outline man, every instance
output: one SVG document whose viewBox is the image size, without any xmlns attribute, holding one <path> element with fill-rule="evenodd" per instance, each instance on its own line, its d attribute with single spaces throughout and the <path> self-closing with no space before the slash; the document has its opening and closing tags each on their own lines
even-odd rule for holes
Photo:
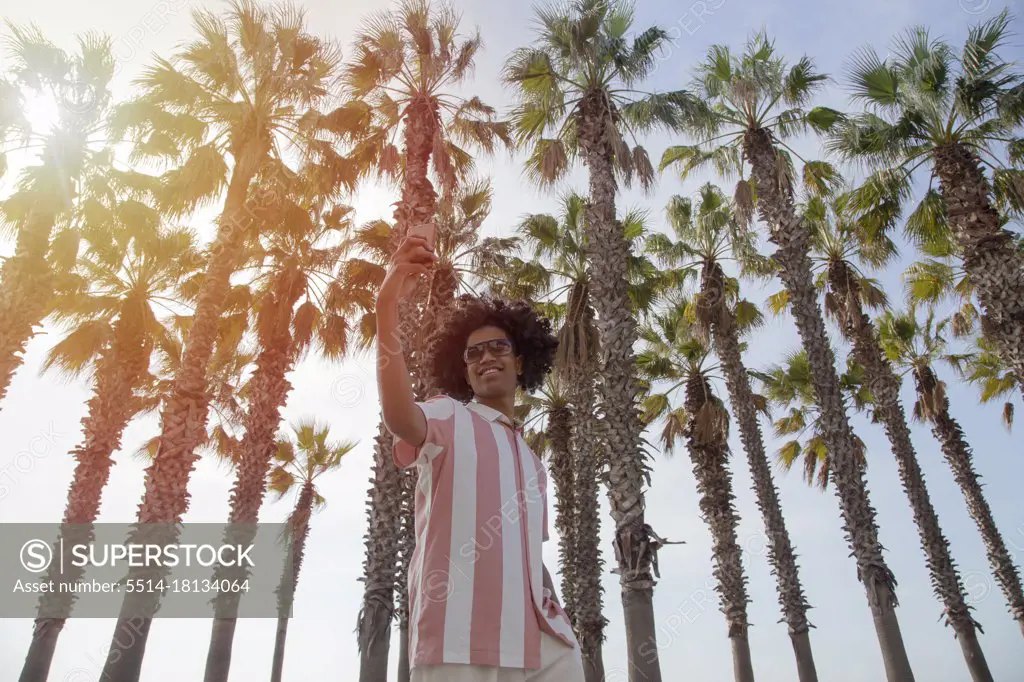
<svg viewBox="0 0 1024 682">
<path fill-rule="evenodd" d="M 427 274 L 435 259 L 424 237 L 409 235 L 397 250 L 377 298 L 378 380 L 384 422 L 395 437 L 394 460 L 399 467 L 415 467 L 419 476 L 415 493 L 416 545 L 409 567 L 409 652 L 412 682 L 584 682 L 580 650 L 564 611 L 557 602 L 549 573 L 542 563 L 542 542 L 548 539 L 547 482 L 542 463 L 526 444 L 513 414 L 517 385 L 527 390 L 538 388 L 551 368 L 557 344 L 549 323 L 526 303 L 462 296 L 445 311 L 427 348 L 432 378 L 443 394 L 422 402 L 415 402 L 410 376 L 400 348 L 398 305 L 415 287 L 419 274 Z"/>
</svg>

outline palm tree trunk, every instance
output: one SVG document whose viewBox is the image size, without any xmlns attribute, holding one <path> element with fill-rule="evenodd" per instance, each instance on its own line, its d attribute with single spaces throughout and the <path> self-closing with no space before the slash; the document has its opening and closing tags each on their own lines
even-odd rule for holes
<svg viewBox="0 0 1024 682">
<path fill-rule="evenodd" d="M 973 682 L 992 682 L 992 676 L 977 639 L 978 624 L 971 615 L 961 579 L 951 557 L 949 543 L 940 526 L 936 511 L 932 505 L 911 438 L 906 416 L 899 397 L 900 383 L 883 353 L 873 324 L 861 308 L 858 283 L 844 263 L 835 263 L 829 266 L 829 282 L 839 303 L 841 326 L 844 336 L 851 342 L 853 356 L 865 371 L 874 400 L 876 414 L 883 424 L 897 462 L 900 479 L 910 504 L 935 593 L 943 605 L 946 618 L 963 648 Z"/>
<path fill-rule="evenodd" d="M 832 353 L 812 278 L 806 232 L 796 217 L 791 190 L 779 169 L 779 161 L 768 130 L 747 130 L 743 143 L 745 157 L 750 161 L 758 195 L 758 214 L 770 230 L 769 240 L 778 246 L 773 257 L 780 269 L 779 274 L 790 296 L 793 316 L 809 360 L 817 398 L 821 411 L 822 430 L 832 459 L 831 471 L 843 518 L 843 530 L 857 564 L 859 580 L 864 584 L 880 644 L 888 682 L 912 682 L 914 678 L 895 612 L 898 601 L 895 593 L 896 579 L 884 561 L 873 508 L 866 489 L 863 472 L 857 463 L 854 436 L 848 420 Z"/>
<path fill-rule="evenodd" d="M 277 623 L 275 638 L 275 645 L 273 655 L 272 663 L 271 682 L 282 682 L 282 678 L 285 648 L 289 618 L 279 617 Z"/>
<path fill-rule="evenodd" d="M 749 602 L 742 562 L 742 553 L 737 539 L 738 515 L 735 509 L 728 460 L 728 418 L 723 405 L 716 403 L 707 378 L 700 373 L 694 372 L 687 378 L 685 392 L 685 407 L 688 418 L 684 431 L 700 498 L 699 505 L 705 522 L 708 526 L 713 540 L 714 576 L 728 625 L 728 635 L 732 642 L 735 678 L 736 682 L 754 682 L 748 639 L 749 626 L 746 606 Z"/>
<path fill-rule="evenodd" d="M 291 561 L 286 561 L 277 592 L 279 613 L 272 667 L 272 682 L 280 682 L 283 674 L 284 650 L 288 621 L 290 616 L 309 532 L 309 522 L 312 512 L 314 485 L 311 479 L 304 482 L 297 499 L 296 505 L 288 520 L 291 526 Z"/>
<path fill-rule="evenodd" d="M 284 291 L 286 278 L 281 277 L 274 304 L 275 324 L 266 337 L 260 339 L 262 346 L 251 381 L 251 397 L 244 421 L 245 433 L 242 440 L 235 482 L 230 495 L 229 527 L 225 530 L 224 544 L 248 546 L 255 540 L 259 510 L 265 497 L 267 476 L 277 444 L 275 438 L 281 419 L 280 412 L 292 387 L 286 376 L 294 364 L 290 327 L 293 307 L 303 291 Z M 241 592 L 221 591 L 216 595 L 215 611 L 205 671 L 204 682 L 227 682 L 230 665 L 237 610 L 242 597 Z M 241 582 L 249 576 L 246 567 L 218 568 L 214 571 L 214 579 Z"/>
<path fill-rule="evenodd" d="M 395 590 L 396 616 L 399 624 L 400 644 L 400 654 L 398 682 L 409 682 L 410 658 L 412 654 L 408 649 L 410 610 L 408 576 L 408 571 L 415 549 L 415 523 L 414 492 L 417 476 L 415 472 L 406 470 L 399 472 L 400 488 L 400 512 Z"/>
<path fill-rule="evenodd" d="M 597 312 L 601 346 L 602 401 L 609 451 L 609 497 L 611 513 L 616 526 L 614 545 L 622 596 L 627 637 L 630 682 L 662 682 L 654 621 L 652 566 L 656 549 L 644 517 L 644 485 L 649 473 L 642 442 L 643 428 L 637 404 L 640 389 L 635 373 L 634 347 L 638 334 L 629 298 L 627 264 L 631 248 L 616 220 L 615 209 L 616 184 L 613 172 L 611 147 L 607 135 L 608 126 L 613 125 L 603 91 L 595 90 L 586 94 L 580 104 L 579 137 L 589 176 L 589 201 L 586 212 L 587 245 L 586 257 L 589 264 L 593 306 Z"/>
<path fill-rule="evenodd" d="M 574 553 L 567 561 L 573 565 L 572 574 L 576 579 L 574 625 L 581 651 L 586 682 L 603 682 L 605 675 L 602 650 L 605 628 L 608 621 L 603 615 L 603 588 L 601 581 L 604 563 L 600 550 L 600 522 L 598 492 L 599 453 L 597 440 L 594 435 L 595 385 L 596 367 L 588 364 L 570 382 L 570 399 L 572 403 L 572 439 L 571 446 L 575 463 Z"/>
<path fill-rule="evenodd" d="M 23 353 L 45 316 L 47 305 L 54 293 L 52 269 L 46 259 L 55 218 L 52 212 L 38 208 L 32 208 L 24 225 L 20 228 L 14 255 L 6 260 L 0 270 L 0 404 L 4 399 L 15 372 L 23 362 Z"/>
<path fill-rule="evenodd" d="M 555 526 L 560 538 L 559 552 L 561 575 L 561 594 L 563 608 L 575 628 L 576 622 L 576 581 L 574 556 L 576 552 L 575 501 L 575 470 L 574 451 L 570 448 L 572 412 L 568 407 L 550 408 L 547 417 L 546 435 L 551 447 L 550 469 L 555 495 Z"/>
<path fill-rule="evenodd" d="M 141 315 L 143 302 L 127 301 L 113 329 L 113 342 L 98 361 L 93 395 L 87 403 L 88 413 L 82 420 L 84 441 L 70 453 L 77 461 L 63 519 L 64 524 L 90 524 L 87 528 L 75 529 L 71 532 L 82 534 L 81 541 L 88 542 L 94 540 L 91 525 L 97 518 L 103 491 L 108 481 L 113 462 L 111 455 L 120 448 L 121 437 L 136 409 L 134 387 L 147 368 L 150 356 Z M 39 601 L 39 617 L 35 620 L 33 636 L 19 682 L 46 682 L 57 640 L 65 622 L 65 618 L 44 618 L 44 614 L 71 613 L 75 594 L 58 592 L 45 595 Z M 84 571 L 68 563 L 69 569 L 63 579 L 73 584 L 84 575 Z M 58 582 L 59 562 L 53 562 L 47 579 Z"/>
<path fill-rule="evenodd" d="M 940 444 L 941 450 L 965 499 L 969 514 L 979 529 L 993 573 L 1009 605 L 1010 612 L 1024 634 L 1024 593 L 1019 572 L 995 522 L 991 510 L 984 495 L 980 478 L 973 466 L 973 454 L 958 422 L 950 415 L 948 399 L 942 391 L 935 402 L 932 423 L 932 432 Z M 922 401 L 937 394 L 938 379 L 929 366 L 917 366 L 914 372 L 916 389 Z"/>
<path fill-rule="evenodd" d="M 753 394 L 742 358 L 734 317 L 724 304 L 724 274 L 719 264 L 713 263 L 705 266 L 702 281 L 702 300 L 718 307 L 718 315 L 713 315 L 712 332 L 715 349 L 722 365 L 733 411 L 739 427 L 741 441 L 746 452 L 757 505 L 762 515 L 768 546 L 768 561 L 776 578 L 779 603 L 787 626 L 796 658 L 799 682 L 817 682 L 817 674 L 809 639 L 808 603 L 804 594 L 794 551 L 782 512 L 778 493 L 770 469 L 757 416 Z"/>
<path fill-rule="evenodd" d="M 1024 256 L 1011 233 L 1001 227 L 1001 219 L 991 202 L 991 187 L 982 170 L 978 157 L 972 149 L 962 144 L 953 144 L 935 149 L 935 172 L 939 178 L 940 191 L 945 201 L 947 215 L 962 252 L 964 268 L 977 293 L 984 312 L 983 333 L 994 341 L 998 354 L 1015 376 L 1024 392 Z"/>
<path fill-rule="evenodd" d="M 360 682 L 387 682 L 391 626 L 394 615 L 395 569 L 401 508 L 399 472 L 392 459 L 393 439 L 382 419 L 378 428 L 367 511 L 366 554 L 363 567 L 364 595 L 357 625 L 358 648 L 360 655 Z"/>
<path fill-rule="evenodd" d="M 139 508 L 137 521 L 141 524 L 180 523 L 189 503 L 187 485 L 196 461 L 195 449 L 205 439 L 210 397 L 208 387 L 207 371 L 218 329 L 220 316 L 230 287 L 230 278 L 237 265 L 247 228 L 246 199 L 250 182 L 257 169 L 256 161 L 243 151 L 233 172 L 216 238 L 177 376 L 162 411 L 160 443 L 156 456 L 146 471 L 144 496 Z M 103 673 L 106 682 L 138 682 L 150 624 L 148 620 L 136 627 L 122 608 Z M 117 633 L 128 630 L 137 634 L 126 648 L 117 642 Z"/>
</svg>

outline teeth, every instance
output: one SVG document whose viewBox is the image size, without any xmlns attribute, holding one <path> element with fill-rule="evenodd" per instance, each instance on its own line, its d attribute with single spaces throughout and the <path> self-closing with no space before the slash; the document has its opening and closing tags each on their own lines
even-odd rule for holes
<svg viewBox="0 0 1024 682">
<path fill-rule="evenodd" d="M 481 374 L 485 376 L 491 374 L 496 373 L 499 371 L 495 368 L 491 368 L 485 371 Z"/>
</svg>

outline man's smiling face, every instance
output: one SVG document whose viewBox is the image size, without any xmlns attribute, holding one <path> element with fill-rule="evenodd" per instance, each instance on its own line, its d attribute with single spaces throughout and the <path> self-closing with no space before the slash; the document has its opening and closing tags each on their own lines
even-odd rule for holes
<svg viewBox="0 0 1024 682">
<path fill-rule="evenodd" d="M 493 326 L 484 326 L 471 333 L 468 337 L 464 352 L 466 363 L 467 380 L 475 395 L 481 398 L 495 398 L 515 394 L 522 365 L 522 358 L 516 355 L 511 340 L 504 330 Z"/>
</svg>

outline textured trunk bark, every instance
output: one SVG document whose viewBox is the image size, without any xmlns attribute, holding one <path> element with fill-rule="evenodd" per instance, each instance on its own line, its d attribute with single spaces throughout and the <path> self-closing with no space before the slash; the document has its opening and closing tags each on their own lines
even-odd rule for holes
<svg viewBox="0 0 1024 682">
<path fill-rule="evenodd" d="M 576 463 L 574 453 L 570 447 L 572 414 L 570 408 L 562 407 L 548 411 L 546 432 L 551 451 L 549 466 L 555 497 L 555 527 L 558 532 L 560 541 L 559 551 L 561 574 L 561 590 L 562 606 L 575 628 L 576 622 L 576 589 L 577 581 L 575 573 L 576 535 L 575 512 L 576 501 L 574 476 Z"/>
<path fill-rule="evenodd" d="M 778 599 L 796 655 L 799 682 L 817 682 L 817 676 L 808 634 L 810 625 L 806 614 L 810 607 L 804 594 L 794 551 L 787 528 L 765 450 L 747 370 L 743 362 L 734 317 L 725 304 L 725 290 L 724 273 L 718 263 L 707 263 L 704 268 L 702 279 L 702 300 L 717 308 L 711 315 L 713 341 L 724 372 L 726 384 L 748 462 L 757 505 L 764 521 L 768 550 L 768 561 L 776 578 Z"/>
<path fill-rule="evenodd" d="M 986 549 L 986 553 L 995 578 L 1007 601 L 1011 615 L 1018 622 L 1024 634 L 1024 593 L 1019 572 L 993 517 L 991 510 L 984 495 L 980 478 L 973 466 L 973 455 L 959 424 L 950 414 L 948 401 L 943 390 L 935 405 L 935 416 L 932 422 L 932 432 L 940 444 L 940 448 L 964 497 L 969 514 L 976 523 Z M 928 365 L 918 365 L 914 371 L 915 384 L 920 399 L 925 400 L 937 394 L 938 379 Z"/>
<path fill-rule="evenodd" d="M 55 217 L 51 212 L 34 208 L 23 227 L 19 231 L 14 255 L 5 261 L 0 273 L 0 405 L 5 397 L 14 374 L 24 361 L 23 354 L 28 343 L 35 334 L 35 327 L 41 325 L 48 303 L 53 295 L 53 274 L 46 258 Z"/>
<path fill-rule="evenodd" d="M 88 413 L 82 421 L 84 441 L 70 453 L 77 461 L 63 519 L 64 524 L 92 524 L 96 519 L 113 462 L 111 455 L 120 448 L 122 435 L 136 409 L 134 387 L 148 367 L 151 349 L 142 320 L 145 302 L 140 299 L 125 302 L 113 330 L 113 342 L 98 361 L 93 395 L 87 403 Z M 64 625 L 64 619 L 41 617 L 46 614 L 70 613 L 74 602 L 74 594 L 60 592 L 44 595 L 39 602 L 40 617 L 35 622 L 33 637 L 20 681 L 44 680 L 51 665 L 57 639 Z M 84 570 L 72 568 L 65 575 L 66 581 L 74 583 L 84 575 Z M 58 569 L 52 564 L 47 579 L 57 581 Z M 85 542 L 92 541 L 91 527 L 80 539 Z"/>
<path fill-rule="evenodd" d="M 207 371 L 218 329 L 219 320 L 230 286 L 230 278 L 237 265 L 247 224 L 245 213 L 248 187 L 256 172 L 261 153 L 252 158 L 243 153 L 232 175 L 211 258 L 199 297 L 193 322 L 186 342 L 181 366 L 161 414 L 160 445 L 152 463 L 146 470 L 144 496 L 139 508 L 137 521 L 142 524 L 180 522 L 189 505 L 187 485 L 196 461 L 195 449 L 205 437 L 210 397 L 208 387 Z M 139 626 L 131 647 L 117 650 L 116 632 L 103 672 L 106 682 L 138 682 L 149 625 L 148 621 Z M 134 620 L 122 616 L 118 620 L 117 631 L 135 630 Z"/>
<path fill-rule="evenodd" d="M 769 130 L 747 130 L 743 143 L 745 156 L 751 164 L 758 195 L 758 213 L 770 230 L 769 240 L 778 247 L 773 257 L 780 267 L 780 276 L 790 296 L 793 316 L 811 367 L 815 391 L 821 411 L 821 426 L 831 457 L 831 472 L 843 518 L 843 530 L 857 564 L 858 579 L 864 584 L 882 650 L 888 682 L 912 682 L 914 678 L 895 614 L 898 601 L 895 592 L 896 582 L 883 557 L 873 508 L 867 493 L 863 472 L 857 463 L 854 435 L 850 426 L 821 310 L 812 278 L 806 232 L 796 217 L 791 189 L 783 185 L 778 168 L 778 161 Z"/>
<path fill-rule="evenodd" d="M 400 515 L 399 501 L 400 493 L 399 473 L 392 460 L 393 438 L 382 420 L 378 426 L 371 483 L 369 491 L 367 532 L 364 537 L 366 542 L 366 555 L 363 574 L 365 583 L 363 604 L 357 627 L 360 656 L 360 682 L 387 682 L 391 628 L 394 612 L 395 560 L 397 549 Z"/>
<path fill-rule="evenodd" d="M 277 280 L 273 300 L 263 302 L 273 307 L 274 324 L 262 333 L 259 341 L 262 346 L 250 384 L 251 396 L 244 420 L 244 432 L 236 477 L 230 496 L 229 524 L 239 524 L 225 530 L 224 544 L 247 546 L 255 540 L 259 510 L 265 497 L 267 476 L 276 447 L 276 436 L 281 420 L 280 411 L 284 406 L 292 386 L 286 377 L 293 364 L 291 325 L 294 306 L 303 293 L 302 289 L 291 286 L 292 278 L 285 276 Z M 203 682 L 228 682 L 236 614 L 242 596 L 241 592 L 221 591 L 215 596 L 215 613 Z M 246 568 L 215 569 L 213 580 L 242 581 L 249 577 Z"/>
<path fill-rule="evenodd" d="M 853 356 L 865 371 L 878 415 L 888 436 L 897 465 L 902 486 L 910 504 L 934 591 L 943 605 L 945 617 L 962 644 L 973 642 L 973 646 L 963 648 L 973 682 L 992 682 L 992 676 L 977 641 L 975 630 L 979 625 L 971 615 L 960 576 L 952 560 L 949 543 L 941 528 L 917 459 L 905 413 L 899 396 L 900 382 L 883 353 L 873 324 L 861 308 L 859 284 L 845 262 L 830 263 L 828 270 L 829 284 L 839 303 L 842 334 L 851 342 Z"/>
<path fill-rule="evenodd" d="M 630 246 L 616 219 L 615 210 L 616 185 L 612 165 L 612 149 L 608 135 L 609 126 L 614 125 L 605 92 L 596 90 L 586 94 L 580 104 L 579 138 L 589 177 L 589 201 L 586 212 L 587 250 L 593 304 L 597 313 L 601 344 L 602 405 L 609 452 L 609 497 L 611 512 L 615 525 L 615 552 L 626 619 L 630 682 L 662 682 L 654 625 L 652 568 L 656 550 L 644 514 L 644 485 L 649 473 L 642 441 L 643 428 L 637 404 L 640 388 L 636 378 L 634 353 L 637 331 L 628 294 L 628 262 Z"/>
<path fill-rule="evenodd" d="M 688 418 L 684 431 L 699 495 L 701 514 L 712 535 L 715 587 L 721 599 L 721 608 L 726 618 L 729 636 L 733 644 L 735 682 L 753 682 L 753 673 L 747 636 L 748 628 L 746 580 L 742 563 L 742 554 L 737 538 L 738 516 L 731 487 L 731 473 L 728 468 L 727 419 L 723 406 L 716 405 L 707 377 L 692 372 L 686 381 L 685 395 L 685 407 Z"/>
<path fill-rule="evenodd" d="M 570 394 L 573 406 L 572 418 L 573 422 L 572 448 L 575 460 L 575 539 L 574 554 L 570 559 L 574 566 L 573 572 L 576 579 L 576 609 L 574 626 L 581 650 L 586 682 L 604 682 L 604 672 L 602 646 L 607 619 L 603 615 L 603 588 L 601 582 L 604 563 L 599 547 L 600 525 L 598 490 L 599 457 L 597 440 L 594 435 L 595 385 L 596 366 L 589 365 L 583 367 L 578 375 L 570 379 Z"/>
<path fill-rule="evenodd" d="M 984 311 L 983 333 L 994 341 L 1000 357 L 1013 372 L 1024 392 L 1024 256 L 1011 233 L 1001 227 L 1000 218 L 991 201 L 991 187 L 982 170 L 978 157 L 972 149 L 962 144 L 953 144 L 935 150 L 935 172 L 939 179 L 940 191 L 945 201 L 948 218 L 962 252 L 964 268 L 969 277 Z"/>
</svg>

